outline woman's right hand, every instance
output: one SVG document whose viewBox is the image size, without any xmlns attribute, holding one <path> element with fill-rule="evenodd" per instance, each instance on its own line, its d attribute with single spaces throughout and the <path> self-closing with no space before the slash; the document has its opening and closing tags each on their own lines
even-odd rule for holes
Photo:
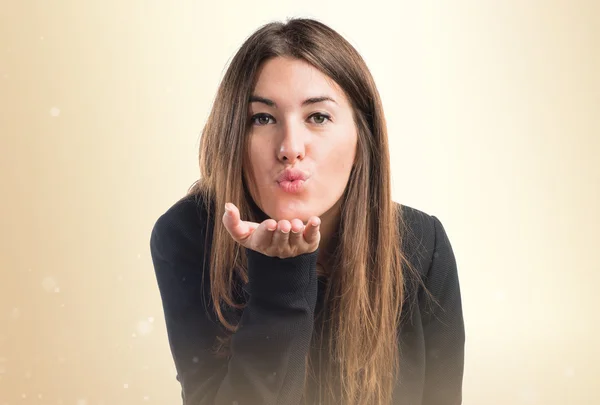
<svg viewBox="0 0 600 405">
<path fill-rule="evenodd" d="M 310 217 L 306 225 L 300 219 L 282 220 L 278 222 L 273 219 L 268 219 L 259 224 L 254 222 L 241 220 L 239 210 L 232 203 L 226 203 L 223 218 L 225 227 L 234 240 L 247 248 L 272 257 L 287 258 L 314 252 L 318 248 L 320 240 L 320 218 L 316 216 Z"/>
</svg>

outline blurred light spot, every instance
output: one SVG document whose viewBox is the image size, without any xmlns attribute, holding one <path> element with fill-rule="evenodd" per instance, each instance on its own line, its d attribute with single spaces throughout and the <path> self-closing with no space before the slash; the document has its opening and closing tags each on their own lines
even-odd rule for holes
<svg viewBox="0 0 600 405">
<path fill-rule="evenodd" d="M 32 375 L 31 371 L 29 371 L 25 373 L 25 379 L 29 379 L 33 376 Z"/>
<path fill-rule="evenodd" d="M 138 322 L 137 327 L 137 331 L 139 335 L 143 336 L 147 335 L 151 332 L 153 328 L 152 323 L 148 320 L 143 320 Z"/>
<path fill-rule="evenodd" d="M 141 258 L 141 254 L 139 252 L 137 255 L 138 260 L 139 259 Z"/>
<path fill-rule="evenodd" d="M 154 317 L 148 317 L 148 322 L 153 323 L 154 321 Z"/>
<path fill-rule="evenodd" d="M 42 399 L 42 394 L 38 394 L 38 399 Z"/>
<path fill-rule="evenodd" d="M 144 401 L 148 401 L 149 400 L 149 396 L 144 396 L 143 399 Z"/>
<path fill-rule="evenodd" d="M 40 36 L 40 40 L 44 40 L 44 36 Z"/>
<path fill-rule="evenodd" d="M 16 319 L 18 319 L 21 315 L 21 313 L 19 309 L 17 308 L 13 308 L 11 312 L 11 318 Z"/>
<path fill-rule="evenodd" d="M 193 363 L 197 363 L 199 362 L 199 358 L 197 357 L 193 357 L 192 360 Z"/>
<path fill-rule="evenodd" d="M 127 389 L 129 386 L 128 382 L 127 384 L 126 382 L 123 386 L 124 389 Z"/>
<path fill-rule="evenodd" d="M 60 113 L 60 109 L 56 107 L 54 107 L 50 109 L 50 115 L 54 117 L 58 117 Z"/>
<path fill-rule="evenodd" d="M 575 370 L 571 367 L 569 367 L 564 370 L 564 375 L 569 378 L 574 376 L 575 374 Z"/>
<path fill-rule="evenodd" d="M 531 387 L 529 387 L 522 390 L 519 394 L 519 404 L 524 404 L 531 405 L 538 404 L 538 392 Z"/>
<path fill-rule="evenodd" d="M 23 399 L 27 398 L 27 396 L 24 392 L 21 396 Z"/>
<path fill-rule="evenodd" d="M 77 405 L 87 405 L 87 401 L 84 399 L 78 399 L 77 401 Z"/>
<path fill-rule="evenodd" d="M 58 288 L 57 281 L 52 277 L 45 277 L 42 281 L 42 286 L 46 292 L 51 292 L 57 288 Z"/>
<path fill-rule="evenodd" d="M 122 275 L 118 275 L 117 279 L 118 281 L 122 281 L 123 280 L 123 276 Z"/>
<path fill-rule="evenodd" d="M 138 336 L 134 333 L 132 333 L 132 338 L 136 338 Z"/>
<path fill-rule="evenodd" d="M 57 286 L 54 290 L 55 293 L 59 293 L 60 292 L 60 288 L 58 287 Z"/>
</svg>

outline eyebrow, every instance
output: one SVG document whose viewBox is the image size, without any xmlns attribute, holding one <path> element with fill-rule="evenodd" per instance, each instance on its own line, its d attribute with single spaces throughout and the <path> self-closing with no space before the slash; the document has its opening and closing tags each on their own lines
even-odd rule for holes
<svg viewBox="0 0 600 405">
<path fill-rule="evenodd" d="M 338 104 L 333 98 L 326 96 L 319 96 L 317 97 L 312 97 L 307 99 L 302 102 L 302 106 L 310 105 L 320 103 L 325 101 L 329 101 Z M 250 103 L 255 102 L 266 104 L 267 106 L 277 108 L 277 106 L 275 102 L 267 98 L 255 95 L 252 95 L 249 100 Z"/>
</svg>

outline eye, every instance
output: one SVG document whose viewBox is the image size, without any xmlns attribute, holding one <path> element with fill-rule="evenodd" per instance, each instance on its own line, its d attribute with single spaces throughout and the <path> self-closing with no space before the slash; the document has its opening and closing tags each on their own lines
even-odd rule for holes
<svg viewBox="0 0 600 405">
<path fill-rule="evenodd" d="M 326 122 L 331 120 L 329 115 L 320 113 L 316 113 L 312 115 L 308 118 L 313 118 L 313 122 L 318 125 L 324 125 Z"/>
<path fill-rule="evenodd" d="M 264 125 L 268 125 L 270 119 L 275 119 L 270 115 L 265 113 L 261 113 L 259 114 L 255 114 L 251 119 L 253 125 L 263 126 Z"/>
</svg>

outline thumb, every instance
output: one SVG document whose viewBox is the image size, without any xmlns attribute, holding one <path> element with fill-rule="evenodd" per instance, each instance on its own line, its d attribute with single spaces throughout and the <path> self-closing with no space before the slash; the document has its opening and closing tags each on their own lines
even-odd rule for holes
<svg viewBox="0 0 600 405">
<path fill-rule="evenodd" d="M 251 230 L 248 225 L 245 221 L 241 221 L 239 211 L 235 205 L 231 203 L 225 203 L 225 213 L 223 217 L 223 222 L 227 230 L 234 239 L 234 240 L 239 241 L 243 240 L 251 234 Z"/>
</svg>

